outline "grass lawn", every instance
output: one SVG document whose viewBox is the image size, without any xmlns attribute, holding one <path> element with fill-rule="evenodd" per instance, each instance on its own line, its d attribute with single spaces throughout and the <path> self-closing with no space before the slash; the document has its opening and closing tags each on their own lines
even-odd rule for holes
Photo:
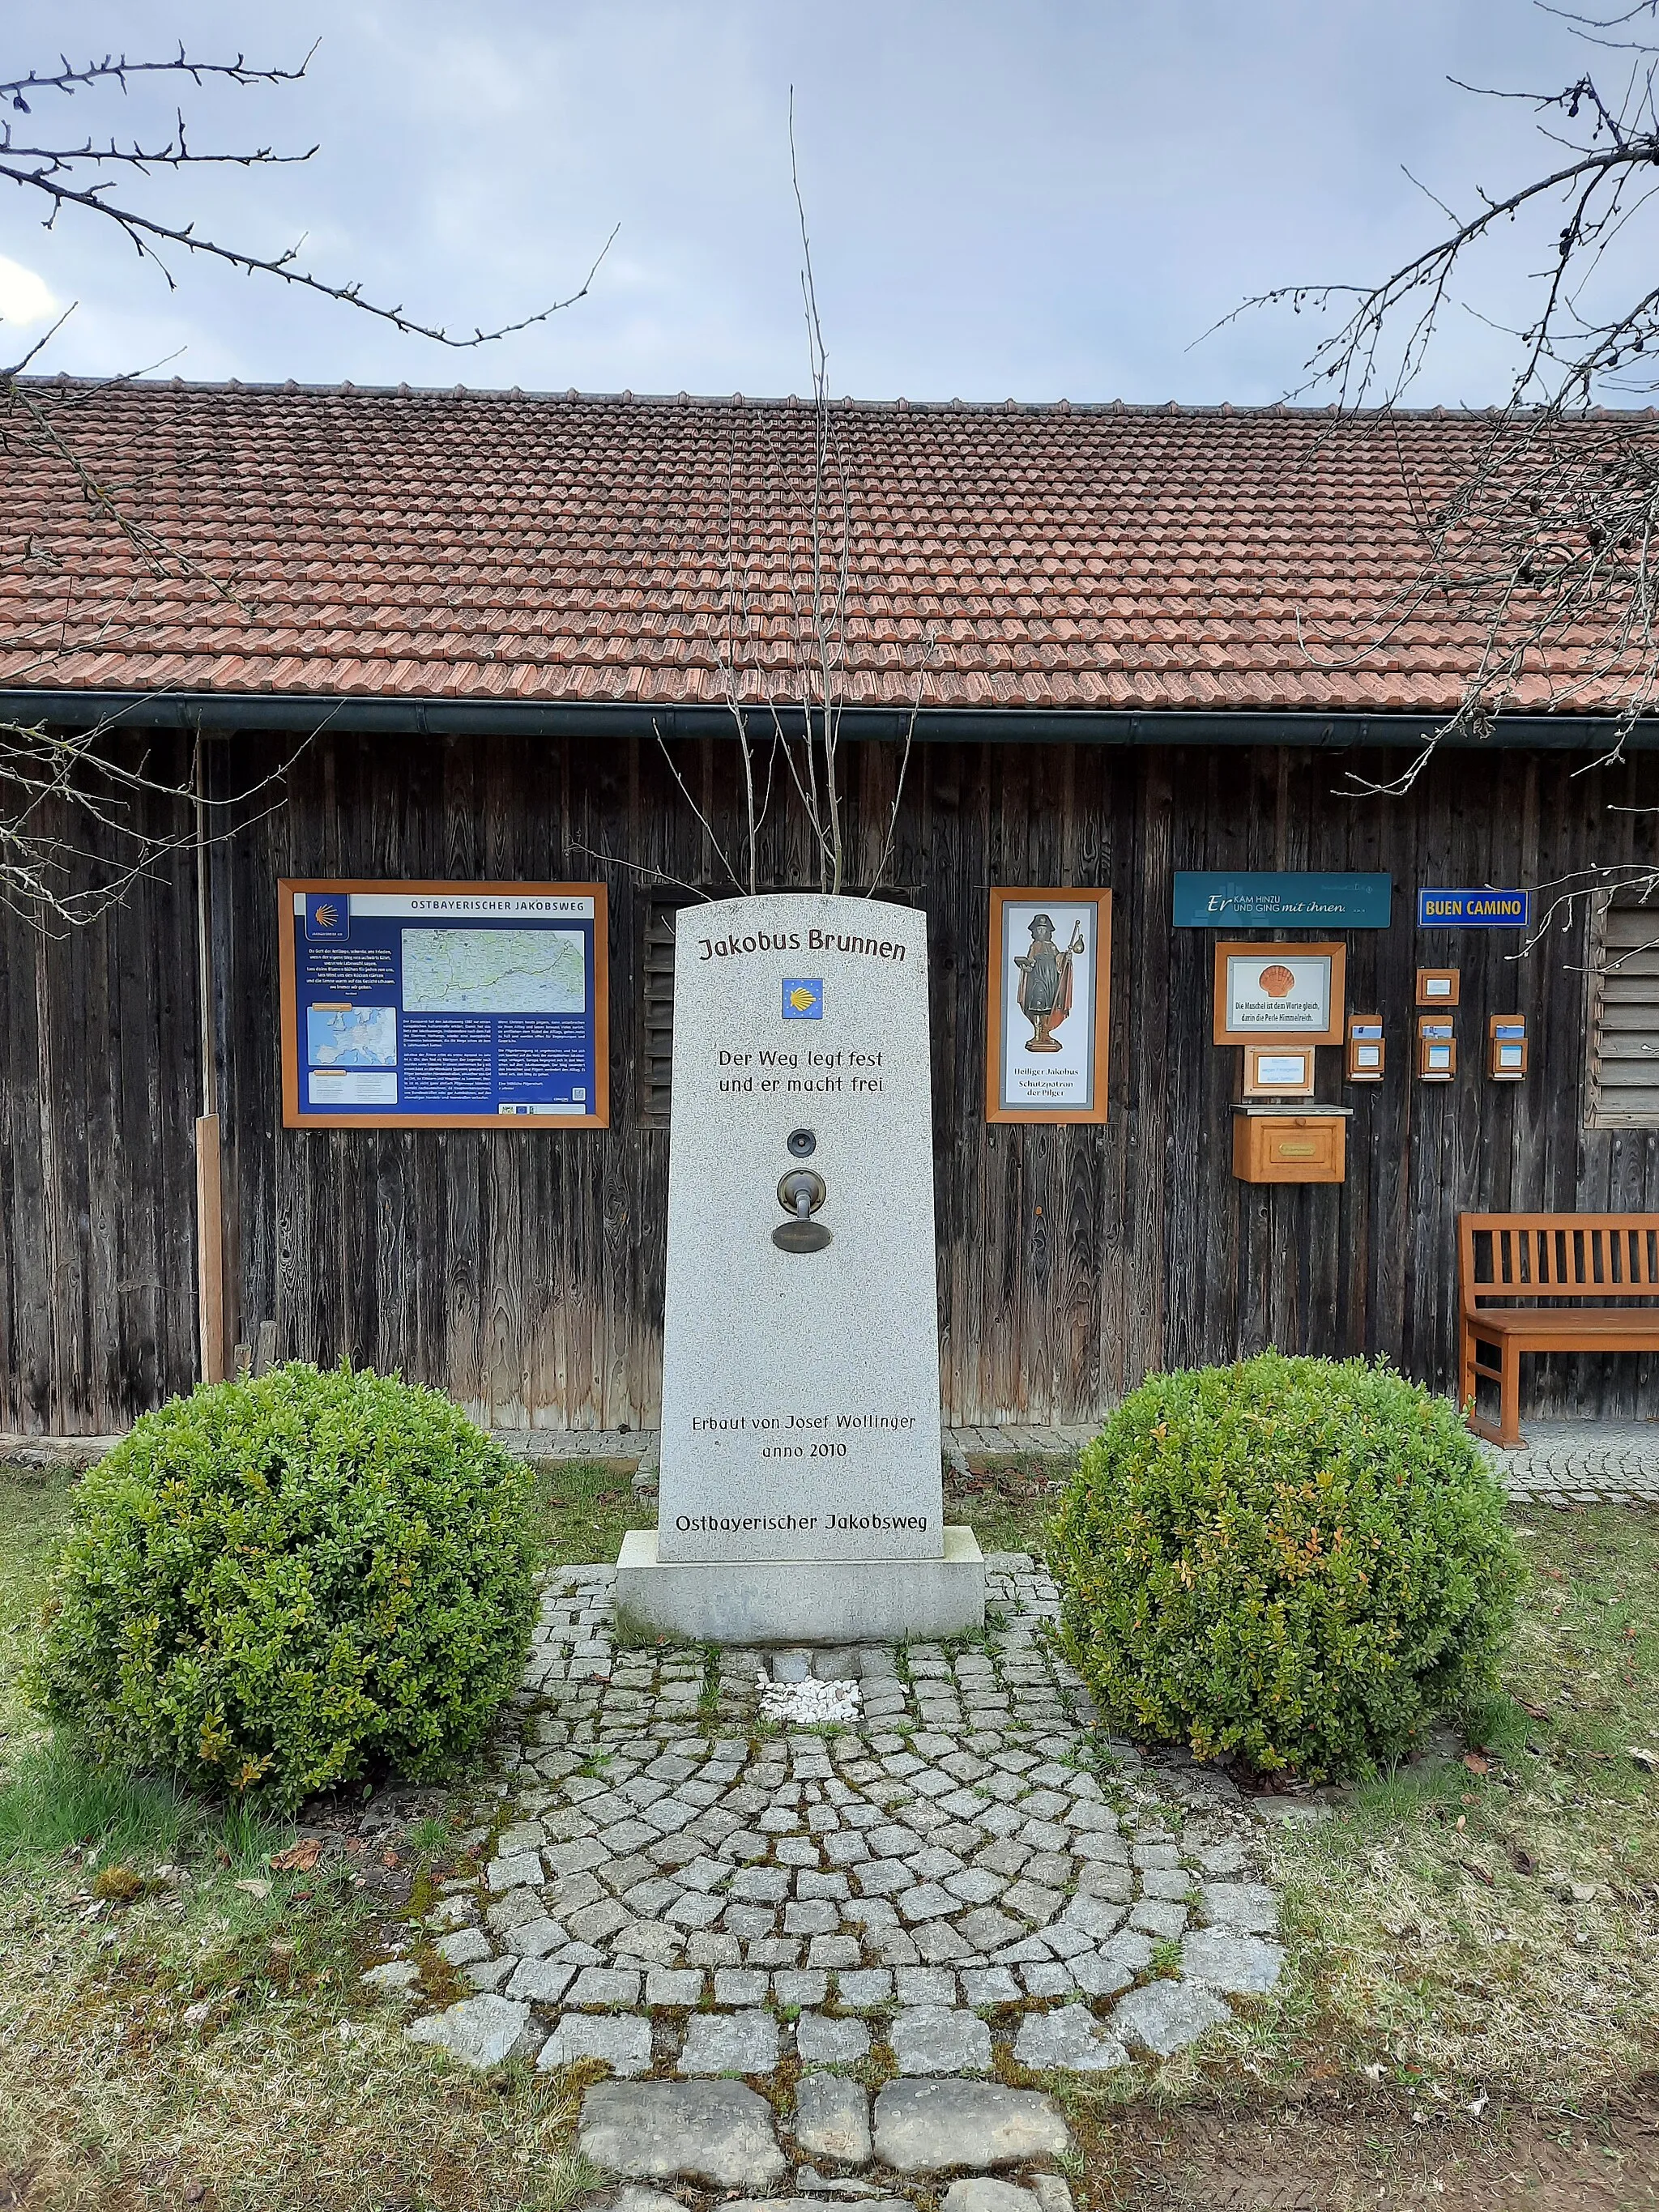
<svg viewBox="0 0 1659 2212">
<path fill-rule="evenodd" d="M 1516 1516 L 1535 1570 L 1502 1702 L 1480 1724 L 1486 1771 L 1459 1763 L 1365 1787 L 1330 1820 L 1274 1838 L 1293 1959 L 1286 1991 L 1199 2059 L 1171 2062 L 1158 2080 L 1066 2092 L 1092 2154 L 1078 2191 L 1086 2205 L 1437 2206 L 1504 2212 L 1534 2204 L 1620 2212 L 1659 2206 L 1659 2094 L 1640 2076 L 1659 2063 L 1659 1779 L 1629 1758 L 1659 1732 L 1659 1516 L 1611 1510 L 1569 1516 L 1529 1510 Z M 270 1867 L 295 1832 L 214 1813 L 162 1789 L 94 1776 L 44 1742 L 20 1692 L 48 1547 L 70 1502 L 72 1478 L 0 1469 L 0 2205 L 338 2212 L 562 2207 L 586 2180 L 568 2156 L 574 2106 L 568 2087 L 514 2068 L 483 2081 L 439 2069 L 360 1994 L 358 1974 L 397 1927 L 395 1901 L 340 1863 L 310 1873 Z M 653 1521 L 614 1465 L 543 1466 L 549 1559 L 613 1558 L 623 1528 Z M 1000 1462 L 951 1486 L 951 1517 L 971 1521 L 986 1548 L 1032 1548 L 1052 1500 L 1039 1469 Z M 403 1844 L 416 1882 L 455 1845 L 435 1820 Z M 1231 2193 L 1267 2174 L 1313 2195 Z"/>
</svg>

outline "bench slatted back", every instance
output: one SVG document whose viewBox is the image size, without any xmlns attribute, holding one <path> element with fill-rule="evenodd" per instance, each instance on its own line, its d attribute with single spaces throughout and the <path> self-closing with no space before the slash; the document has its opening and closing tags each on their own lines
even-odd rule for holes
<svg viewBox="0 0 1659 2212">
<path fill-rule="evenodd" d="M 1465 1311 L 1498 1303 L 1533 1304 L 1569 1300 L 1613 1299 L 1633 1303 L 1659 1298 L 1659 1214 L 1462 1214 L 1459 1216 L 1460 1297 Z"/>
</svg>

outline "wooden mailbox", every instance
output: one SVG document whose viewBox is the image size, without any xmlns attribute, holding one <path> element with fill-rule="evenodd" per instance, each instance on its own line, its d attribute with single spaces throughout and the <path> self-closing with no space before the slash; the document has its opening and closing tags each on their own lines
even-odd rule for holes
<svg viewBox="0 0 1659 2212">
<path fill-rule="evenodd" d="M 1381 1082 L 1384 1074 L 1386 1049 L 1382 1018 L 1376 1013 L 1352 1014 L 1348 1019 L 1345 1064 L 1345 1078 L 1350 1084 Z"/>
<path fill-rule="evenodd" d="M 1490 1016 L 1487 1025 L 1487 1073 L 1490 1079 L 1499 1082 L 1520 1082 L 1528 1073 L 1529 1044 L 1524 1016 L 1517 1013 Z"/>
<path fill-rule="evenodd" d="M 1423 1016 L 1418 1021 L 1417 1073 L 1419 1080 L 1426 1082 L 1450 1082 L 1457 1073 L 1457 1048 L 1453 1023 L 1449 1017 Z"/>
<path fill-rule="evenodd" d="M 1245 1104 L 1235 1109 L 1233 1169 L 1236 1177 L 1250 1183 L 1342 1183 L 1346 1176 L 1346 1124 L 1350 1109 L 1324 1109 L 1309 1111 Z"/>
</svg>

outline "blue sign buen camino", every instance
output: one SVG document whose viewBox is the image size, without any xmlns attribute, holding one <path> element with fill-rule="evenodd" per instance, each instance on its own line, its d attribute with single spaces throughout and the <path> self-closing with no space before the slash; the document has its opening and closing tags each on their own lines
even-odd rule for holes
<svg viewBox="0 0 1659 2212">
<path fill-rule="evenodd" d="M 1331 872 L 1176 872 L 1174 878 L 1174 926 L 1183 927 L 1302 929 L 1386 929 L 1390 921 L 1391 878 L 1386 873 Z"/>
<path fill-rule="evenodd" d="M 1523 928 L 1531 926 L 1531 893 L 1527 890 L 1475 887 L 1456 889 L 1419 888 L 1417 924 L 1419 929 L 1446 928 Z"/>
</svg>

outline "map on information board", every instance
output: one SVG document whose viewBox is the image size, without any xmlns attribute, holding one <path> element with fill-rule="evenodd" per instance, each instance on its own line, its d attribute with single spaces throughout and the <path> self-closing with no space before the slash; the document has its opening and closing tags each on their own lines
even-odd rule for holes
<svg viewBox="0 0 1659 2212">
<path fill-rule="evenodd" d="M 287 1127 L 420 1127 L 604 1126 L 606 1121 L 605 891 L 598 885 L 284 882 L 278 888 L 286 923 L 281 945 L 283 1119 Z"/>
<path fill-rule="evenodd" d="M 584 941 L 581 931 L 476 928 L 406 929 L 403 933 L 404 1006 L 407 1012 L 541 1012 L 580 1013 L 586 1005 L 586 975 Z"/>
<path fill-rule="evenodd" d="M 331 1008 L 316 1005 L 307 1009 L 308 1060 L 312 1066 L 394 1067 L 397 1061 L 397 1016 L 394 1008 Z"/>
</svg>

